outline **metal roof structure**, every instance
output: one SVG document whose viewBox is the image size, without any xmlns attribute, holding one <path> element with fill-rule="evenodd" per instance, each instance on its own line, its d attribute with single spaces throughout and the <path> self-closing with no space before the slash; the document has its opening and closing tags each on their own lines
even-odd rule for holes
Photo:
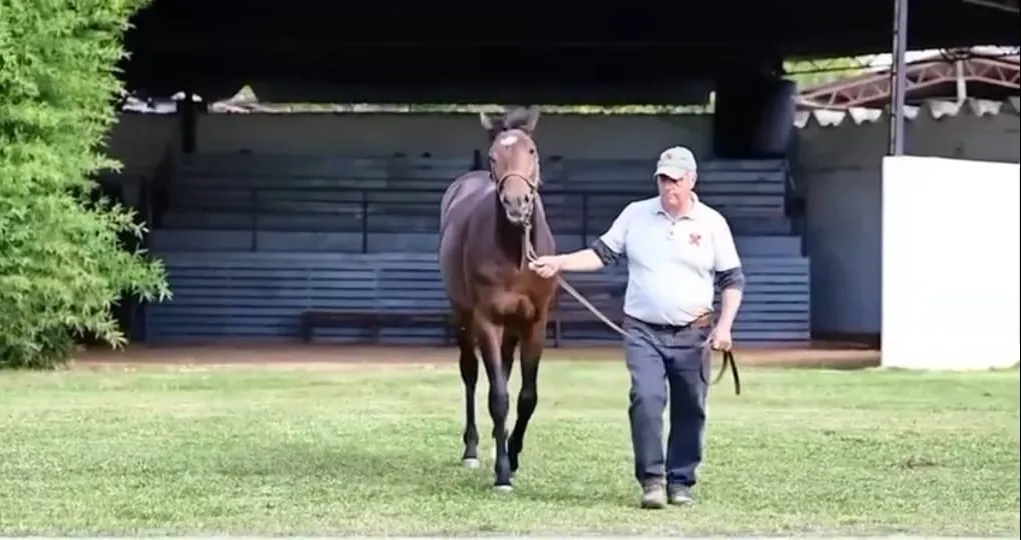
<svg viewBox="0 0 1021 540">
<path fill-rule="evenodd" d="M 1010 54 L 997 54 L 976 49 L 969 51 L 933 51 L 907 63 L 905 103 L 918 104 L 930 100 L 956 100 L 970 97 L 999 101 L 1021 94 L 1021 64 L 1016 49 Z M 801 90 L 798 96 L 798 108 L 802 110 L 824 109 L 837 110 L 853 108 L 882 108 L 891 101 L 891 81 L 889 65 L 875 67 L 860 75 Z"/>
</svg>

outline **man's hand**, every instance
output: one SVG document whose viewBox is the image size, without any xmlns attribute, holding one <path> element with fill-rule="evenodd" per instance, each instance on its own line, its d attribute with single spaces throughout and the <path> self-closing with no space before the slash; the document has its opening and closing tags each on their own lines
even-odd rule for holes
<svg viewBox="0 0 1021 540">
<path fill-rule="evenodd" d="M 713 350 L 720 351 L 728 351 L 732 349 L 733 342 L 730 328 L 723 326 L 717 326 L 710 337 L 710 345 Z"/>
<path fill-rule="evenodd" d="M 561 256 L 555 255 L 541 256 L 529 264 L 529 268 L 542 278 L 549 279 L 555 276 L 560 272 L 562 263 Z"/>
</svg>

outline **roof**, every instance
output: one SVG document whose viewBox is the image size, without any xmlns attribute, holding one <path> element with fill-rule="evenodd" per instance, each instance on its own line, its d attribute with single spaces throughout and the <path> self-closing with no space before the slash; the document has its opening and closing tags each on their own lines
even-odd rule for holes
<svg viewBox="0 0 1021 540">
<path fill-rule="evenodd" d="M 606 17 L 606 9 L 552 9 L 549 3 L 520 5 L 509 18 L 505 3 L 476 2 L 465 12 L 463 5 L 446 2 L 359 2 L 355 11 L 348 3 L 296 0 L 273 4 L 177 0 L 156 0 L 136 16 L 124 40 L 130 54 L 121 66 L 128 89 L 152 96 L 166 96 L 184 88 L 214 101 L 229 96 L 246 83 L 253 85 L 260 97 L 269 102 L 325 101 L 329 102 L 458 103 L 519 102 L 527 96 L 544 95 L 537 103 L 676 103 L 684 82 L 714 77 L 722 68 L 751 70 L 784 57 L 831 57 L 883 52 L 890 48 L 890 0 L 860 0 L 853 9 L 823 10 L 817 0 L 770 0 L 740 3 L 741 17 L 735 17 L 735 3 L 698 1 L 624 6 Z M 911 0 L 909 48 L 956 47 L 977 43 L 1014 44 L 1021 40 L 1018 16 L 956 0 Z"/>
<path fill-rule="evenodd" d="M 924 117 L 936 120 L 967 115 L 982 117 L 990 117 L 1007 114 L 1021 117 L 1021 97 L 1014 96 L 1004 101 L 992 101 L 976 99 L 968 99 L 960 103 L 937 100 L 930 100 L 919 106 L 905 106 L 905 116 L 908 121 Z M 795 124 L 798 128 L 821 127 L 832 127 L 869 124 L 887 121 L 888 115 L 887 109 L 863 108 L 854 107 L 844 110 L 822 110 L 800 111 L 796 113 Z"/>
<path fill-rule="evenodd" d="M 922 51 L 909 63 L 906 73 L 907 81 L 906 102 L 916 104 L 933 99 L 956 100 L 959 92 L 958 81 L 965 83 L 965 97 L 999 101 L 1021 94 L 1021 64 L 1015 48 L 1010 54 L 973 48 L 967 52 Z M 883 63 L 878 63 L 862 74 L 799 90 L 798 109 L 844 109 L 852 107 L 883 108 L 890 100 L 890 68 L 888 59 Z"/>
</svg>

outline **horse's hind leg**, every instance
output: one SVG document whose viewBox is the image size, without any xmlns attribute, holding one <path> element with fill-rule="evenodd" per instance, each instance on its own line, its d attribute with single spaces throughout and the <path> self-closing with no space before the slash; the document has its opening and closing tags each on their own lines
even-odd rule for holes
<svg viewBox="0 0 1021 540">
<path fill-rule="evenodd" d="M 546 326 L 546 320 L 541 320 L 533 325 L 526 331 L 521 344 L 521 365 L 522 381 L 517 403 L 515 426 L 509 438 L 508 451 L 512 475 L 519 469 L 519 456 L 523 448 L 523 442 L 530 419 L 536 408 L 538 400 L 537 387 L 538 372 L 544 345 Z"/>
<path fill-rule="evenodd" d="M 470 322 L 464 320 L 457 330 L 457 342 L 459 349 L 459 367 L 465 393 L 465 428 L 463 434 L 464 452 L 462 458 L 462 464 L 469 468 L 478 468 L 480 464 L 478 457 L 479 434 L 477 428 L 475 394 L 477 386 L 479 371 L 478 361 L 476 357 L 474 344 L 470 334 Z"/>
</svg>

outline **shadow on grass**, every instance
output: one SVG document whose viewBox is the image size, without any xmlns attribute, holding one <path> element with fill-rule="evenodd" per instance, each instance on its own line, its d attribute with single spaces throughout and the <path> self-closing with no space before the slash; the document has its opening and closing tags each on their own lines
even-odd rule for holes
<svg viewBox="0 0 1021 540">
<path fill-rule="evenodd" d="M 459 443 L 450 445 L 448 455 L 438 456 L 438 451 L 424 452 L 414 444 L 398 449 L 373 447 L 348 441 L 335 447 L 295 443 L 285 443 L 264 447 L 256 454 L 221 456 L 212 467 L 216 473 L 237 478 L 284 477 L 343 485 L 348 496 L 360 498 L 377 496 L 398 499 L 418 500 L 464 498 L 478 498 L 480 502 L 508 498 L 544 504 L 568 505 L 585 508 L 634 505 L 638 493 L 622 492 L 617 485 L 593 491 L 591 485 L 583 487 L 565 477 L 563 483 L 555 482 L 543 472 L 543 463 L 529 461 L 527 454 L 522 454 L 522 467 L 514 482 L 515 489 L 509 493 L 498 493 L 493 490 L 494 475 L 492 459 L 485 455 L 480 468 L 468 469 L 461 464 Z"/>
<path fill-rule="evenodd" d="M 815 358 L 799 359 L 795 361 L 787 361 L 780 359 L 774 361 L 764 360 L 754 363 L 752 367 L 761 368 L 790 369 L 805 369 L 810 370 L 815 369 L 851 371 L 875 368 L 882 366 L 878 354 L 874 356 L 866 356 L 851 358 Z"/>
</svg>

